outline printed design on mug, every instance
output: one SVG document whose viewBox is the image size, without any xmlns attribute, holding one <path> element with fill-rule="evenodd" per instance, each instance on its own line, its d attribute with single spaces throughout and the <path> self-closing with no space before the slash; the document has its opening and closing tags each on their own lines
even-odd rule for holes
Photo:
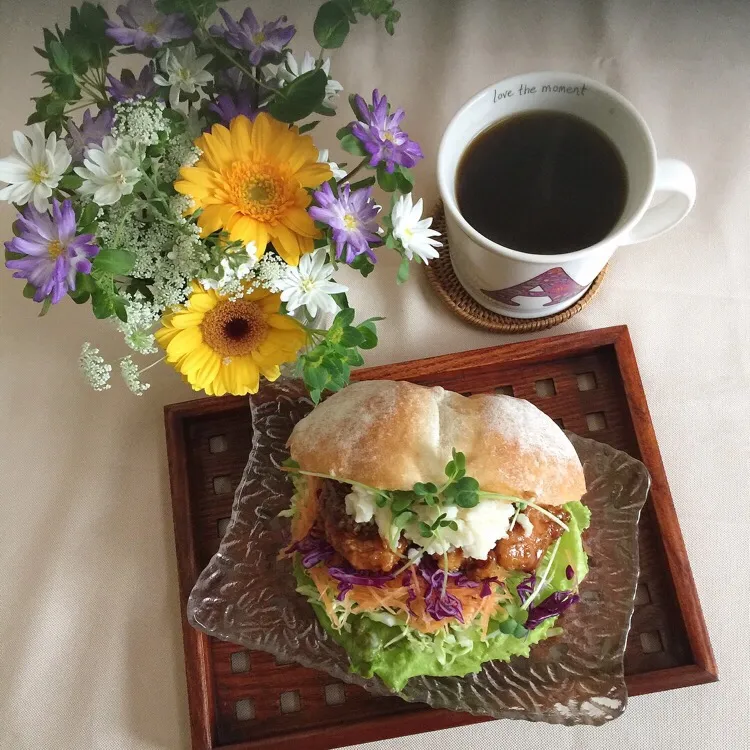
<svg viewBox="0 0 750 750">
<path fill-rule="evenodd" d="M 557 267 L 548 270 L 541 274 L 536 276 L 529 280 L 501 290 L 480 290 L 485 294 L 495 300 L 511 306 L 521 306 L 518 302 L 512 300 L 516 297 L 528 297 L 532 298 L 549 297 L 551 302 L 544 303 L 544 307 L 554 305 L 565 301 L 583 291 L 585 287 L 580 285 L 565 272 L 562 267 Z"/>
</svg>

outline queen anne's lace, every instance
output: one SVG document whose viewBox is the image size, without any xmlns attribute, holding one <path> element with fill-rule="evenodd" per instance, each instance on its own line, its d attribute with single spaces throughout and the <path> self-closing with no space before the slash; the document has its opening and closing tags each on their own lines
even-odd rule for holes
<svg viewBox="0 0 750 750">
<path fill-rule="evenodd" d="M 90 342 L 84 342 L 79 358 L 79 365 L 85 377 L 93 389 L 99 391 L 110 389 L 111 385 L 108 382 L 111 376 L 112 366 L 106 363 L 99 353 L 99 349 L 92 346 Z"/>
</svg>

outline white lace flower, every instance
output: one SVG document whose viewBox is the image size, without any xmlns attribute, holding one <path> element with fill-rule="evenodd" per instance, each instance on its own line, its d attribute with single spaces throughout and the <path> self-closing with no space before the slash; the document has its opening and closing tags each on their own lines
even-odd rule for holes
<svg viewBox="0 0 750 750">
<path fill-rule="evenodd" d="M 280 87 L 295 80 L 298 76 L 316 69 L 316 59 L 306 50 L 301 64 L 297 62 L 291 52 L 287 50 L 285 61 L 278 67 L 277 77 Z M 330 58 L 326 58 L 322 63 L 321 68 L 328 76 L 323 103 L 327 107 L 335 108 L 337 96 L 344 88 L 339 82 L 330 77 Z"/>
<path fill-rule="evenodd" d="M 78 191 L 83 196 L 93 196 L 93 201 L 100 206 L 111 205 L 132 192 L 141 175 L 135 156 L 123 152 L 118 141 L 108 136 L 103 139 L 101 147 L 90 147 L 86 150 L 83 167 L 77 167 L 73 170 L 84 180 Z"/>
<path fill-rule="evenodd" d="M 83 374 L 93 389 L 99 391 L 110 389 L 111 385 L 108 382 L 111 376 L 112 367 L 101 356 L 98 348 L 93 347 L 88 341 L 83 344 L 79 359 L 79 365 Z"/>
<path fill-rule="evenodd" d="M 333 178 L 337 181 L 344 179 L 347 174 L 346 170 L 341 168 L 334 162 L 328 160 L 329 154 L 329 149 L 320 149 L 317 161 L 319 163 L 327 163 L 333 174 Z"/>
<path fill-rule="evenodd" d="M 212 59 L 211 55 L 196 56 L 195 45 L 191 42 L 176 51 L 168 49 L 164 52 L 162 63 L 162 69 L 166 75 L 158 74 L 154 76 L 154 81 L 157 85 L 170 87 L 169 99 L 172 109 L 180 109 L 180 93 L 193 94 L 197 92 L 202 96 L 202 88 L 214 78 L 205 68 Z"/>
<path fill-rule="evenodd" d="M 141 372 L 136 364 L 132 359 L 132 355 L 128 355 L 119 361 L 121 374 L 126 385 L 133 394 L 139 396 L 144 392 L 150 388 L 150 384 L 140 381 Z"/>
<path fill-rule="evenodd" d="M 31 127 L 30 138 L 19 131 L 13 131 L 14 153 L 0 160 L 0 180 L 9 184 L 0 190 L 0 199 L 20 205 L 32 202 L 36 211 L 43 212 L 48 209 L 48 200 L 71 162 L 71 157 L 64 142 L 52 133 L 45 139 L 42 124 L 36 124 Z"/>
<path fill-rule="evenodd" d="M 325 262 L 328 256 L 329 247 L 322 247 L 310 254 L 302 255 L 298 267 L 289 266 L 284 276 L 277 282 L 277 286 L 281 293 L 281 300 L 287 304 L 287 310 L 291 312 L 304 305 L 311 317 L 315 316 L 319 310 L 326 312 L 335 312 L 337 305 L 330 295 L 345 292 L 349 289 L 345 286 L 330 280 L 335 270 L 333 265 Z"/>
<path fill-rule="evenodd" d="M 442 243 L 433 238 L 439 236 L 439 232 L 431 228 L 432 217 L 421 219 L 423 205 L 422 198 L 413 206 L 411 194 L 407 193 L 399 198 L 393 208 L 391 215 L 393 230 L 393 235 L 401 244 L 408 259 L 412 260 L 415 255 L 425 263 L 439 256 L 438 251 L 434 248 L 441 247 Z"/>
</svg>

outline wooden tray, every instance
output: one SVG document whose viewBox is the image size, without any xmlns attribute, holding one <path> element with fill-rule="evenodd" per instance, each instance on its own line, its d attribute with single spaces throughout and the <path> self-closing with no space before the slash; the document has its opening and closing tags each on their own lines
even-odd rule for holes
<svg viewBox="0 0 750 750">
<path fill-rule="evenodd" d="M 423 384 L 438 384 L 461 393 L 502 392 L 530 400 L 568 430 L 605 442 L 644 461 L 654 482 L 639 525 L 641 575 L 625 658 L 626 679 L 630 696 L 716 681 L 717 670 L 663 467 L 627 328 L 621 326 L 356 371 L 355 379 L 404 379 Z M 336 747 L 477 722 L 487 719 L 406 703 L 397 698 L 375 698 L 356 686 L 334 682 L 328 674 L 276 662 L 272 656 L 213 639 L 191 628 L 183 616 L 184 643 L 193 749 L 239 750 L 285 748 L 299 741 L 308 750 Z M 230 516 L 234 490 L 242 474 L 250 448 L 249 406 L 245 396 L 192 401 L 165 407 L 165 415 L 182 611 L 196 578 L 216 550 Z"/>
</svg>

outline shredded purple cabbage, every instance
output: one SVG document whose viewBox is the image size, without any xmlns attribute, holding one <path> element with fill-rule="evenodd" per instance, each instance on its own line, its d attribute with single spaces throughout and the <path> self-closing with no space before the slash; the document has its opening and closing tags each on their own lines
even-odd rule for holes
<svg viewBox="0 0 750 750">
<path fill-rule="evenodd" d="M 372 586 L 381 588 L 395 577 L 391 574 L 377 574 L 365 571 L 358 571 L 350 567 L 329 567 L 328 572 L 331 577 L 338 581 L 338 593 L 337 600 L 343 600 L 347 592 L 351 590 L 354 585 Z"/>
<path fill-rule="evenodd" d="M 324 537 L 310 532 L 305 538 L 294 543 L 286 550 L 287 554 L 298 552 L 301 554 L 301 561 L 304 568 L 308 569 L 316 565 L 321 562 L 327 562 L 332 559 L 335 552 L 333 548 Z"/>
<path fill-rule="evenodd" d="M 460 601 L 445 589 L 444 585 L 447 581 L 449 574 L 438 567 L 435 561 L 430 556 L 424 556 L 418 569 L 427 584 L 425 595 L 425 611 L 435 620 L 440 620 L 449 617 L 453 617 L 463 624 L 463 613 Z"/>
<path fill-rule="evenodd" d="M 494 577 L 489 577 L 482 580 L 482 588 L 480 594 L 481 597 L 484 598 L 492 594 L 492 588 L 490 584 L 494 582 L 497 583 L 499 582 L 498 578 L 493 576 Z"/>
<path fill-rule="evenodd" d="M 531 574 L 530 576 L 517 585 L 517 593 L 522 605 L 526 600 L 532 593 L 536 584 L 536 574 Z"/>
<path fill-rule="evenodd" d="M 538 605 L 529 607 L 529 611 L 528 618 L 524 626 L 530 631 L 537 627 L 543 621 L 561 614 L 571 606 L 580 601 L 580 596 L 570 591 L 561 591 L 559 592 L 554 592 Z"/>
<path fill-rule="evenodd" d="M 416 615 L 412 607 L 412 603 L 417 597 L 417 592 L 413 575 L 411 569 L 404 572 L 402 579 L 402 585 L 407 588 L 407 607 L 411 615 Z"/>
</svg>

